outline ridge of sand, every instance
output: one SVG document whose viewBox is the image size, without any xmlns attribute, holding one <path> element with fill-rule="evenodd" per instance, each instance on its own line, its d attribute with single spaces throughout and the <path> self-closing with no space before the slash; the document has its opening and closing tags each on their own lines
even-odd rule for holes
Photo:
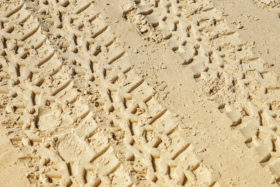
<svg viewBox="0 0 280 187">
<path fill-rule="evenodd" d="M 254 1 L 256 4 L 257 5 L 264 8 L 272 8 L 279 7 L 280 3 L 280 1 L 278 0 L 254 0 Z"/>
</svg>

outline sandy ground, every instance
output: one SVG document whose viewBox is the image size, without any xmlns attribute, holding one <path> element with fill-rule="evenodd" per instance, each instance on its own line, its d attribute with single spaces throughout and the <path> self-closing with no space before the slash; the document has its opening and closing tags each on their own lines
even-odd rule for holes
<svg viewBox="0 0 280 187">
<path fill-rule="evenodd" d="M 278 51 L 279 43 L 277 39 L 279 35 L 280 23 L 280 8 L 276 6 L 275 7 L 269 6 L 265 4 L 259 4 L 263 1 L 246 1 L 238 0 L 234 1 L 230 0 L 226 0 L 222 1 L 218 0 L 213 0 L 214 4 L 225 16 L 225 18 L 233 29 L 237 29 L 240 35 L 240 38 L 245 42 L 250 43 L 255 54 L 261 57 L 269 63 L 269 70 L 275 71 L 276 73 L 280 71 L 279 62 L 280 56 Z"/>
<path fill-rule="evenodd" d="M 0 0 L 0 167 L 0 186 L 182 186 L 280 186 L 280 114 L 279 45 L 280 25 L 279 10 L 280 2 L 276 0 L 135 0 L 80 0 L 42 0 L 10 1 Z"/>
</svg>

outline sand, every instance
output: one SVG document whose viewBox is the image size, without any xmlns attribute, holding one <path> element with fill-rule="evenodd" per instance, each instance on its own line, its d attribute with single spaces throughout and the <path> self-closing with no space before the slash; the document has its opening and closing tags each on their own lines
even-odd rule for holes
<svg viewBox="0 0 280 187">
<path fill-rule="evenodd" d="M 280 186 L 279 134 L 280 130 L 279 95 L 280 84 L 278 44 L 279 32 L 279 1 L 249 0 L 245 2 L 240 0 L 117 0 L 113 1 L 107 0 L 40 0 L 12 1 L 0 0 L 0 167 L 0 186 L 214 186 Z"/>
</svg>

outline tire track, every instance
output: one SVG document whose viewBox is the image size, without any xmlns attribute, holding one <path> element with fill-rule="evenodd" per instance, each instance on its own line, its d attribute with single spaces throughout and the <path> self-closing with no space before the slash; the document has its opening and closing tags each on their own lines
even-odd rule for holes
<svg viewBox="0 0 280 187">
<path fill-rule="evenodd" d="M 203 82 L 204 88 L 210 100 L 214 100 L 219 103 L 219 110 L 227 115 L 232 121 L 231 128 L 240 130 L 244 136 L 246 145 L 255 149 L 259 155 L 258 162 L 265 167 L 269 167 L 275 178 L 275 181 L 279 184 L 280 173 L 275 169 L 279 166 L 278 152 L 279 130 L 279 113 L 277 108 L 279 100 L 277 95 L 278 91 L 279 77 L 274 73 L 265 70 L 266 64 L 261 58 L 254 56 L 249 45 L 240 42 L 237 32 L 230 30 L 223 16 L 213 7 L 212 3 L 204 0 L 196 1 L 175 1 L 170 0 L 158 1 L 150 1 L 141 0 L 130 3 L 131 5 L 123 8 L 124 18 L 135 24 L 136 27 L 144 38 L 153 38 L 155 32 L 160 31 L 162 36 L 158 41 L 164 41 L 168 43 L 172 51 L 180 56 L 184 61 L 184 65 L 188 65 L 192 70 L 194 74 L 194 79 L 199 82 Z M 148 24 L 144 24 L 143 20 L 147 20 Z M 143 27 L 147 32 L 142 33 Z"/>
<path fill-rule="evenodd" d="M 103 17 L 96 4 L 85 5 L 86 9 L 76 12 L 76 7 L 85 7 L 82 1 L 80 5 L 69 1 L 62 4 L 51 1 L 50 0 L 46 6 L 43 1 L 36 1 L 41 9 L 32 11 L 39 18 L 41 25 L 48 25 L 49 32 L 47 32 L 50 42 L 57 52 L 60 59 L 70 66 L 74 71 L 74 77 L 75 87 L 82 89 L 86 92 L 93 92 L 93 88 L 82 87 L 86 82 L 92 81 L 96 88 L 100 94 L 100 102 L 109 119 L 105 122 L 116 128 L 111 135 L 117 143 L 112 146 L 117 153 L 117 157 L 129 173 L 132 183 L 139 185 L 188 185 L 194 185 L 213 186 L 217 184 L 210 171 L 194 153 L 192 144 L 185 141 L 180 122 L 174 115 L 160 105 L 153 96 L 153 89 L 148 86 L 146 82 L 138 77 L 133 70 L 128 60 L 128 54 L 121 48 L 117 38 L 112 33 L 110 27 L 106 25 Z M 110 176 L 119 174 L 120 164 L 112 159 L 112 167 L 104 173 L 110 179 L 102 178 L 94 183 L 104 182 L 108 184 L 118 184 L 111 181 Z M 100 154 L 106 155 L 112 148 L 104 147 L 91 159 L 91 163 L 97 163 Z M 99 136 L 97 132 L 86 136 L 88 141 L 94 135 Z M 44 15 L 38 13 L 46 9 L 49 15 Z M 187 163 L 182 167 L 181 162 Z M 47 16 L 53 19 L 46 20 Z M 165 153 L 167 149 L 171 154 Z M 87 183 L 86 179 L 83 183 Z"/>
<path fill-rule="evenodd" d="M 41 28 L 39 22 L 32 15 L 28 14 L 24 3 L 16 4 L 12 2 L 3 7 L 3 15 L 1 15 L 1 36 L 1 70 L 4 74 L 1 78 L 1 88 L 6 91 L 1 92 L 1 124 L 6 127 L 12 144 L 20 150 L 21 154 L 18 159 L 24 163 L 30 168 L 30 172 L 27 177 L 31 185 L 60 185 L 64 186 L 77 185 L 98 185 L 106 181 L 107 184 L 112 184 L 118 177 L 120 184 L 128 185 L 131 183 L 130 178 L 115 155 L 113 147 L 111 146 L 107 135 L 110 128 L 104 131 L 105 126 L 102 123 L 97 125 L 93 117 L 94 110 L 90 111 L 86 101 L 82 96 L 81 91 L 76 88 L 71 77 L 72 71 L 67 67 L 61 63 L 46 37 L 41 32 Z M 97 138 L 99 139 L 91 142 L 88 138 L 88 130 L 91 134 L 93 131 L 99 132 Z M 98 150 L 101 145 L 107 145 L 111 153 L 106 155 Z M 83 163 L 75 163 L 72 159 L 71 154 L 73 154 Z M 98 153 L 99 163 L 93 163 L 90 162 Z M 4 29 L 13 24 L 13 31 L 7 33 Z M 101 144 L 98 144 L 100 137 L 105 137 Z M 101 171 L 105 167 L 107 172 L 97 172 L 96 169 Z M 36 41 L 40 41 L 36 48 L 33 48 Z M 114 179 L 108 177 L 114 175 Z M 71 140 L 69 143 L 65 140 Z M 90 137 L 94 137 L 93 133 Z"/>
</svg>

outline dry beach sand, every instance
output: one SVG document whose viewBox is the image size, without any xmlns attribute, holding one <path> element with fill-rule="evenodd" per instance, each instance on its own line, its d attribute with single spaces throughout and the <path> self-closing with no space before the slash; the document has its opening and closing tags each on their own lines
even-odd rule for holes
<svg viewBox="0 0 280 187">
<path fill-rule="evenodd" d="M 0 0 L 0 169 L 0 186 L 188 186 L 280 186 L 280 69 L 279 41 L 280 33 L 280 1 L 275 0 L 16 0 Z"/>
</svg>

